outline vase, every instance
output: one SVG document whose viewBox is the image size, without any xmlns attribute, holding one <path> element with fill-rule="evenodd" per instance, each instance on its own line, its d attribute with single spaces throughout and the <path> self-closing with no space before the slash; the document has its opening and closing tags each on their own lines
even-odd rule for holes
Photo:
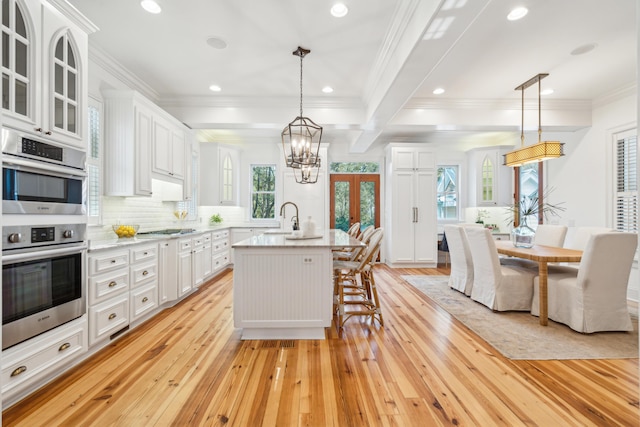
<svg viewBox="0 0 640 427">
<path fill-rule="evenodd" d="M 535 230 L 528 226 L 527 221 L 527 217 L 523 217 L 522 222 L 519 226 L 514 228 L 511 233 L 511 240 L 515 247 L 530 248 L 534 246 L 535 236 Z"/>
</svg>

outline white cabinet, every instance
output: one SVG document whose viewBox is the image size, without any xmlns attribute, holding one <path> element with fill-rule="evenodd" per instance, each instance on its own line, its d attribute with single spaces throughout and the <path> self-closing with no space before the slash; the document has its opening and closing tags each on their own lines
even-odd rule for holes
<svg viewBox="0 0 640 427">
<path fill-rule="evenodd" d="M 158 245 L 154 243 L 152 244 L 137 246 L 131 249 L 131 256 L 130 275 L 131 279 L 130 302 L 130 320 L 133 322 L 158 307 Z"/>
<path fill-rule="evenodd" d="M 437 263 L 436 175 L 435 154 L 428 149 L 420 147 L 411 148 L 390 146 L 387 149 L 388 169 L 389 177 L 387 183 L 387 213 L 385 235 L 387 250 L 387 262 L 393 265 L 410 264 L 414 266 L 434 267 Z"/>
<path fill-rule="evenodd" d="M 192 238 L 184 238 L 178 240 L 178 297 L 182 297 L 188 293 L 193 289 L 192 254 Z"/>
<path fill-rule="evenodd" d="M 110 91 L 105 91 L 105 153 L 105 180 L 104 189 L 105 195 L 116 196 L 148 196 L 152 194 L 151 160 L 153 128 L 153 121 L 152 104 L 139 94 L 133 91 Z"/>
<path fill-rule="evenodd" d="M 12 402 L 14 397 L 19 398 L 18 394 L 25 391 L 29 392 L 28 387 L 40 380 L 62 373 L 66 367 L 75 359 L 86 352 L 88 348 L 87 331 L 87 316 L 83 316 L 6 350 L 2 351 L 2 368 L 1 387 L 3 402 L 8 407 Z"/>
<path fill-rule="evenodd" d="M 89 254 L 88 282 L 89 290 L 89 345 L 94 345 L 115 335 L 134 321 L 153 311 L 158 305 L 158 246 L 156 242 L 140 245 L 134 245 L 129 249 L 121 248 L 96 252 Z"/>
<path fill-rule="evenodd" d="M 203 278 L 206 278 L 211 275 L 212 271 L 212 233 L 205 233 L 203 236 Z"/>
<path fill-rule="evenodd" d="M 7 58 L 12 58 L 7 68 L 3 68 L 3 125 L 32 133 L 46 135 L 48 139 L 86 149 L 87 120 L 86 115 L 88 84 L 88 34 L 96 31 L 96 27 L 64 2 L 29 0 L 25 2 L 5 0 L 2 13 L 9 13 L 7 20 L 12 24 L 3 31 L 3 49 L 7 49 Z"/>
<path fill-rule="evenodd" d="M 201 188 L 200 195 L 201 205 L 208 206 L 215 206 L 226 205 L 233 206 L 238 205 L 239 178 L 240 158 L 240 150 L 236 148 L 215 143 L 201 142 L 199 147 L 200 169 L 200 176 L 199 187 Z"/>
<path fill-rule="evenodd" d="M 212 273 L 217 273 L 229 265 L 231 261 L 230 256 L 230 230 L 220 230 L 212 233 L 212 249 L 211 253 L 212 261 Z"/>
<path fill-rule="evenodd" d="M 183 129 L 158 116 L 154 118 L 153 129 L 153 164 L 152 171 L 156 174 L 173 179 L 183 179 L 185 175 L 185 135 Z"/>
<path fill-rule="evenodd" d="M 193 286 L 196 287 L 202 284 L 204 280 L 204 241 L 203 236 L 197 236 L 192 239 L 193 255 L 192 261 L 193 263 Z"/>
<path fill-rule="evenodd" d="M 168 239 L 160 242 L 159 247 L 158 263 L 159 275 L 159 305 L 178 299 L 178 239 Z"/>
<path fill-rule="evenodd" d="M 506 206 L 511 204 L 512 196 L 512 181 L 513 175 L 512 168 L 503 165 L 503 153 L 497 148 L 483 149 L 470 150 L 467 154 L 468 167 L 469 173 L 469 183 L 468 188 L 471 190 L 469 196 L 469 206 Z"/>
</svg>

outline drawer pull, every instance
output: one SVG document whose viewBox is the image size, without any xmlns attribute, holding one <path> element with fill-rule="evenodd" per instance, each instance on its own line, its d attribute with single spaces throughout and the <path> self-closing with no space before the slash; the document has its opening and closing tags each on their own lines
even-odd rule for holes
<svg viewBox="0 0 640 427">
<path fill-rule="evenodd" d="M 145 276 L 149 274 L 147 270 L 144 270 L 142 273 L 143 276 Z"/>
<path fill-rule="evenodd" d="M 142 303 L 146 303 L 148 301 L 148 297 L 144 297 L 142 300 Z"/>
<path fill-rule="evenodd" d="M 117 282 L 115 281 L 111 281 L 108 285 L 108 287 L 112 288 L 113 287 L 117 285 Z"/>
<path fill-rule="evenodd" d="M 117 261 L 114 259 L 112 259 L 111 262 L 111 264 L 115 264 Z"/>
<path fill-rule="evenodd" d="M 108 320 L 112 320 L 117 317 L 116 313 L 113 313 L 109 315 Z"/>
<path fill-rule="evenodd" d="M 71 344 L 67 342 L 63 344 L 59 347 L 59 350 L 60 352 L 66 350 L 71 347 Z"/>
<path fill-rule="evenodd" d="M 27 371 L 27 367 L 25 366 L 21 366 L 12 371 L 12 372 L 10 376 L 13 377 L 17 376 Z"/>
<path fill-rule="evenodd" d="M 146 251 L 142 254 L 146 256 L 147 254 L 148 256 L 148 251 L 147 253 Z"/>
</svg>

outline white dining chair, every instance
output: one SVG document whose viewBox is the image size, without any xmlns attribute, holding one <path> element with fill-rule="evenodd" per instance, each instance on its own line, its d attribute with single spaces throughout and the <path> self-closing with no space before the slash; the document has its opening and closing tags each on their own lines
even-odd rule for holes
<svg viewBox="0 0 640 427">
<path fill-rule="evenodd" d="M 579 332 L 588 333 L 603 331 L 631 331 L 632 327 L 627 302 L 627 290 L 630 273 L 637 246 L 637 233 L 606 232 L 594 234 L 588 241 L 578 268 L 556 266 L 548 272 L 548 315 L 549 319 L 562 323 Z M 538 277 L 534 281 L 534 293 L 531 309 L 533 315 L 539 316 L 539 300 Z"/>
<path fill-rule="evenodd" d="M 576 227 L 568 227 L 563 247 L 570 249 L 575 249 L 584 251 L 591 236 L 597 234 L 611 232 L 615 230 L 606 227 L 584 226 L 580 226 Z"/>
<path fill-rule="evenodd" d="M 557 247 L 563 247 L 568 227 L 564 225 L 543 224 L 539 224 L 536 229 L 535 238 L 534 243 L 538 245 L 550 246 Z"/>
<path fill-rule="evenodd" d="M 450 276 L 448 284 L 452 288 L 464 293 L 465 295 L 470 296 L 473 283 L 473 264 L 468 242 L 464 227 L 457 225 L 444 225 L 444 235 L 447 239 L 451 264 Z"/>
<path fill-rule="evenodd" d="M 533 294 L 533 282 L 536 272 L 528 269 L 515 266 L 505 266 L 500 264 L 498 253 L 490 231 L 483 228 L 466 228 L 465 230 L 468 240 L 473 264 L 474 278 L 471 293 L 471 298 L 495 311 L 530 311 Z"/>
</svg>

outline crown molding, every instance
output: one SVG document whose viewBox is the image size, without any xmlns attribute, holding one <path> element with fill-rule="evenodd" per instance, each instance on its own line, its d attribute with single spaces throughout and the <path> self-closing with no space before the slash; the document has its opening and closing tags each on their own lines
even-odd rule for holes
<svg viewBox="0 0 640 427">
<path fill-rule="evenodd" d="M 616 90 L 612 92 L 597 98 L 594 98 L 592 105 L 593 108 L 598 108 L 617 101 L 626 98 L 630 96 L 636 96 L 637 92 L 637 82 L 633 82 L 626 85 L 620 87 Z"/>
<path fill-rule="evenodd" d="M 110 74 L 125 84 L 129 88 L 139 92 L 151 100 L 157 103 L 159 98 L 158 92 L 127 69 L 114 58 L 100 48 L 90 44 L 89 51 L 89 60 L 102 68 Z"/>
<path fill-rule="evenodd" d="M 163 107 L 183 107 L 234 108 L 291 108 L 297 111 L 299 107 L 299 98 L 293 97 L 227 97 L 214 95 L 212 96 L 166 97 L 161 97 L 158 104 Z M 364 106 L 361 100 L 357 98 L 321 97 L 305 97 L 303 105 L 304 109 L 363 109 Z"/>
<path fill-rule="evenodd" d="M 49 4 L 63 14 L 66 18 L 70 20 L 88 34 L 94 33 L 100 29 L 91 21 L 87 18 L 72 5 L 65 0 L 48 0 Z"/>
<path fill-rule="evenodd" d="M 409 101 L 402 109 L 459 109 L 474 110 L 478 109 L 509 110 L 522 110 L 522 101 L 515 99 L 444 99 L 422 98 L 414 98 Z M 541 103 L 541 110 L 592 110 L 592 104 L 590 100 L 555 99 L 557 100 L 546 99 Z M 524 105 L 525 110 L 538 110 L 538 100 L 525 100 Z"/>
</svg>

